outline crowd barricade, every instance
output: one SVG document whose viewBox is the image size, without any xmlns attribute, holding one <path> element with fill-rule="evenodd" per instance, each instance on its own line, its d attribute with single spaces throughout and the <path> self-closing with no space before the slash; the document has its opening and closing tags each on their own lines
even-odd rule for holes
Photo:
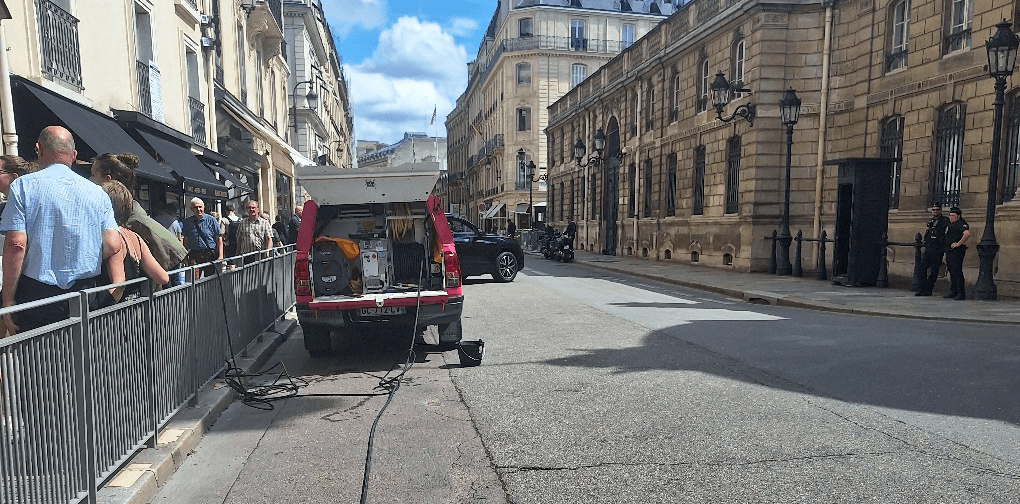
<svg viewBox="0 0 1020 504">
<path fill-rule="evenodd" d="M 142 284 L 142 296 L 105 308 L 90 310 L 88 299 L 109 286 L 58 296 L 0 310 L 0 316 L 32 308 L 68 303 L 71 309 L 69 318 L 41 328 L 0 339 L 0 503 L 96 503 L 97 489 L 140 449 L 155 446 L 159 431 L 180 409 L 194 404 L 199 390 L 225 370 L 229 357 L 241 355 L 249 344 L 284 315 L 296 302 L 293 286 L 294 254 L 292 246 L 274 249 L 267 258 L 257 254 L 232 259 L 238 266 L 230 268 L 225 260 L 213 263 L 218 273 L 198 278 L 199 265 L 182 269 L 188 274 L 184 284 L 152 292 L 148 278 L 137 279 L 120 285 Z"/>
</svg>

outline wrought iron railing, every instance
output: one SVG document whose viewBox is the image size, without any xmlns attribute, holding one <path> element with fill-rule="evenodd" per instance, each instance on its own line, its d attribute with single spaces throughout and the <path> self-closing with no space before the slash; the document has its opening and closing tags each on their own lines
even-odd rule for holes
<svg viewBox="0 0 1020 504">
<path fill-rule="evenodd" d="M 281 30 L 283 29 L 284 25 L 282 21 L 282 0 L 269 0 L 267 1 L 269 9 Z"/>
<path fill-rule="evenodd" d="M 205 147 L 207 141 L 206 132 L 205 106 L 200 100 L 194 97 L 189 97 L 190 116 L 192 136 L 195 142 Z"/>
<path fill-rule="evenodd" d="M 906 49 L 888 54 L 886 59 L 887 65 L 887 72 L 901 68 L 906 67 L 908 52 Z"/>
<path fill-rule="evenodd" d="M 138 96 L 139 102 L 138 111 L 150 117 L 152 116 L 152 102 L 150 88 L 150 72 L 148 62 L 136 61 L 136 72 L 138 87 Z"/>
<path fill-rule="evenodd" d="M 944 43 L 945 53 L 948 53 L 970 47 L 971 43 L 971 29 L 968 28 L 945 36 Z"/>
<path fill-rule="evenodd" d="M 78 19 L 49 0 L 39 0 L 39 23 L 41 50 L 42 72 L 47 77 L 58 79 L 78 87 L 82 87 L 82 81 L 78 29 L 77 29 Z"/>
</svg>

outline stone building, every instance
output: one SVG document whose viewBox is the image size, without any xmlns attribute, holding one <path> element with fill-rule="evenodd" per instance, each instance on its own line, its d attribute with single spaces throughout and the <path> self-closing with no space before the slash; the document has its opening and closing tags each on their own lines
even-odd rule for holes
<svg viewBox="0 0 1020 504">
<path fill-rule="evenodd" d="M 974 283 L 978 261 L 975 247 L 983 232 L 993 129 L 993 80 L 988 76 L 983 42 L 993 34 L 997 21 L 1014 18 L 1015 5 L 968 0 L 876 2 L 861 0 L 833 3 L 745 0 L 693 0 L 548 108 L 549 219 L 561 226 L 569 215 L 579 221 L 579 245 L 591 250 L 754 271 L 766 270 L 771 252 L 768 237 L 780 224 L 784 197 L 786 136 L 778 105 L 784 90 L 792 87 L 804 102 L 793 135 L 790 208 L 791 230 L 814 238 L 823 230 L 833 237 L 840 183 L 834 161 L 849 158 L 896 158 L 889 172 L 887 269 L 893 281 L 909 279 L 913 266 L 913 246 L 914 234 L 923 231 L 930 205 L 961 206 L 973 232 L 965 265 L 968 282 Z M 1011 106 L 1019 95 L 1011 87 L 1007 100 L 996 205 L 997 238 L 1001 248 L 994 273 L 1000 295 L 1020 296 L 1020 215 L 1015 198 L 1020 152 L 1020 107 Z M 718 71 L 747 88 L 724 107 L 725 117 L 742 105 L 757 105 L 753 125 L 741 118 L 724 123 L 713 108 L 710 84 Z M 600 128 L 608 138 L 604 159 L 582 166 L 592 154 L 593 138 Z M 579 138 L 588 146 L 581 164 L 573 159 L 572 146 Z M 805 245 L 805 269 L 816 267 L 809 243 Z"/>
<path fill-rule="evenodd" d="M 515 2 L 500 1 L 480 44 L 476 60 L 468 64 L 469 84 L 446 121 L 449 144 L 450 174 L 441 182 L 439 193 L 449 211 L 461 214 L 487 229 L 492 226 L 505 227 L 507 219 L 514 219 L 520 228 L 530 227 L 529 199 L 545 207 L 545 182 L 532 183 L 545 174 L 547 142 L 543 132 L 548 122 L 547 107 L 574 86 L 582 81 L 673 12 L 673 3 L 665 0 L 642 1 L 596 0 L 524 0 Z M 530 161 L 536 164 L 536 173 L 530 176 L 525 167 Z"/>
<path fill-rule="evenodd" d="M 396 143 L 389 145 L 380 142 L 370 141 L 358 141 L 358 167 L 381 166 L 398 166 L 406 163 L 423 162 L 438 162 L 445 165 L 447 153 L 447 142 L 445 137 L 430 137 L 426 133 L 414 132 L 405 132 L 403 138 Z"/>
</svg>

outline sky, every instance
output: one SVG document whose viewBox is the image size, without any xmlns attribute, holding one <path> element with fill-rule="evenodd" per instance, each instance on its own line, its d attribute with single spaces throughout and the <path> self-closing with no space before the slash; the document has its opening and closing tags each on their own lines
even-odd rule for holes
<svg viewBox="0 0 1020 504">
<path fill-rule="evenodd" d="M 335 38 L 338 51 L 343 59 L 354 116 L 355 139 L 379 141 L 389 144 L 399 141 L 405 132 L 424 132 L 430 135 L 445 137 L 445 117 L 453 110 L 458 96 L 465 90 L 467 83 L 467 63 L 475 59 L 479 42 L 496 7 L 496 0 L 322 0 L 323 9 Z M 429 125 L 434 109 L 436 113 L 435 123 Z"/>
</svg>

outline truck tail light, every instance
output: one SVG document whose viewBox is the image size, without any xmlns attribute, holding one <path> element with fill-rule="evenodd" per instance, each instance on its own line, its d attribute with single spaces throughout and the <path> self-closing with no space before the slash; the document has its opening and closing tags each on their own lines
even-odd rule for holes
<svg viewBox="0 0 1020 504">
<path fill-rule="evenodd" d="M 295 292 L 296 296 L 312 296 L 310 281 L 310 272 L 307 258 L 300 258 L 296 260 L 295 269 Z"/>
<path fill-rule="evenodd" d="M 447 251 L 444 255 L 444 260 L 446 272 L 446 288 L 456 288 L 461 286 L 461 273 L 458 259 L 454 252 Z"/>
</svg>

